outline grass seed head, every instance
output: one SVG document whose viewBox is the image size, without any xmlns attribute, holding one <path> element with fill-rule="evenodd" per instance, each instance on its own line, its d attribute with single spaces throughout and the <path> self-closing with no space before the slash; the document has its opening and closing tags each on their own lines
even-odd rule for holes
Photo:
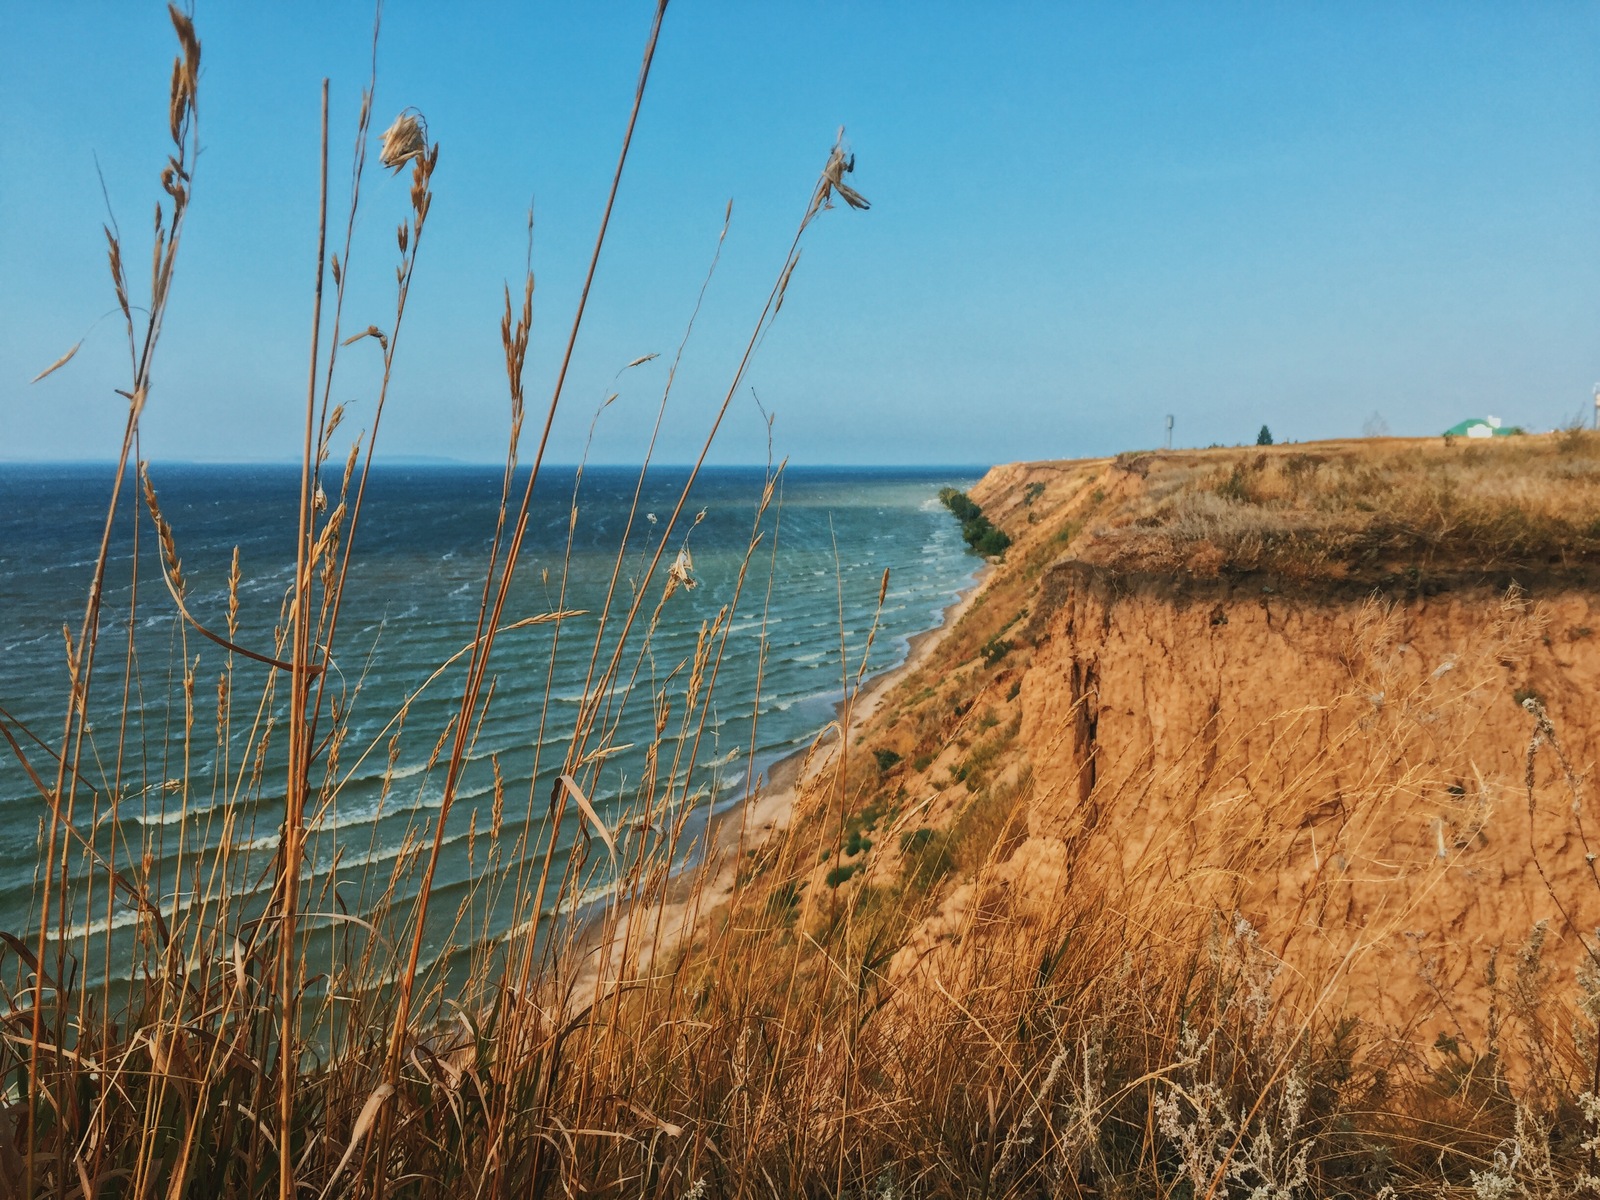
<svg viewBox="0 0 1600 1200">
<path fill-rule="evenodd" d="M 838 139 L 832 149 L 825 165 L 819 190 L 818 207 L 824 208 L 831 207 L 831 196 L 837 194 L 849 207 L 865 210 L 870 208 L 870 202 L 862 195 L 844 181 L 844 176 L 853 173 L 855 165 L 855 156 L 848 148 L 842 127 Z"/>
<path fill-rule="evenodd" d="M 382 136 L 380 160 L 384 166 L 397 171 L 406 163 L 423 157 L 426 150 L 426 123 L 421 114 L 411 108 L 401 112 Z"/>
<path fill-rule="evenodd" d="M 147 464 L 141 464 L 141 475 L 146 503 L 157 529 L 162 554 L 173 586 L 180 598 L 185 594 L 186 586 L 171 527 L 162 514 L 155 490 L 148 474 Z"/>
<path fill-rule="evenodd" d="M 82 344 L 82 338 L 65 353 L 47 367 L 32 378 L 29 383 L 36 383 L 45 378 L 67 364 L 75 356 Z"/>
<path fill-rule="evenodd" d="M 668 569 L 668 581 L 666 595 L 670 596 L 675 589 L 680 586 L 687 590 L 691 590 L 698 584 L 693 575 L 693 561 L 687 546 L 680 549 L 675 559 Z"/>
<path fill-rule="evenodd" d="M 370 325 L 365 329 L 344 339 L 342 346 L 348 346 L 363 338 L 370 337 L 377 339 L 384 353 L 388 353 L 388 339 L 386 334 L 375 325 Z"/>
</svg>

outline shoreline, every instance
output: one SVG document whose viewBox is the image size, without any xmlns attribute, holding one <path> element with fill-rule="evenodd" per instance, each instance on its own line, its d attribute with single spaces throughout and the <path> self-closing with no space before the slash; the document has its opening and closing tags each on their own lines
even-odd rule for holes
<svg viewBox="0 0 1600 1200">
<path fill-rule="evenodd" d="M 567 995 L 567 1007 L 579 1010 L 606 998 L 624 973 L 623 953 L 636 915 L 656 920 L 658 932 L 649 944 L 635 947 L 633 971 L 647 972 L 664 950 L 670 954 L 680 948 L 704 919 L 727 904 L 735 894 L 739 861 L 786 831 L 797 801 L 806 785 L 832 765 L 840 740 L 841 724 L 846 737 L 857 738 L 893 687 L 919 669 L 975 602 L 994 574 L 995 565 L 985 559 L 970 580 L 944 608 L 938 623 L 908 637 L 905 659 L 864 679 L 853 693 L 834 702 L 835 720 L 818 731 L 809 745 L 795 748 L 773 762 L 741 801 L 709 817 L 700 838 L 705 849 L 696 861 L 672 872 L 659 899 L 621 914 L 606 936 L 604 909 L 580 921 L 576 939 L 583 964 Z"/>
<path fill-rule="evenodd" d="M 752 814 L 788 817 L 803 785 L 827 766 L 839 738 L 829 730 L 845 720 L 847 704 L 849 708 L 847 733 L 855 738 L 876 713 L 883 699 L 894 686 L 918 669 L 971 606 L 993 572 L 993 564 L 985 561 L 951 602 L 943 607 L 938 623 L 907 637 L 907 655 L 901 662 L 865 678 L 852 696 L 834 701 L 834 721 L 817 732 L 810 746 L 797 747 L 773 762 L 762 781 L 743 801 L 712 817 L 708 824 L 711 855 L 744 844 L 746 848 L 760 845 L 787 826 L 770 819 L 757 825 L 761 835 L 752 842 L 748 838 Z M 730 840 L 725 828 L 738 825 L 744 836 Z M 819 760 L 806 771 L 806 760 L 815 753 Z M 688 876 L 697 868 L 691 868 L 678 874 Z M 767 811 L 781 807 L 781 813 L 772 814 Z"/>
</svg>

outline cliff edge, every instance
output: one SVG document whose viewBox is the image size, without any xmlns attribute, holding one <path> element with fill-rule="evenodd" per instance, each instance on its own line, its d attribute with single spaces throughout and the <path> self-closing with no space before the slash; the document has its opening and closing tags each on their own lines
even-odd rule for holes
<svg viewBox="0 0 1600 1200">
<path fill-rule="evenodd" d="M 862 739 L 888 767 L 861 784 L 859 811 L 898 813 L 852 874 L 834 887 L 891 887 L 934 874 L 933 903 L 894 956 L 891 974 L 904 985 L 969 972 L 980 947 L 1053 926 L 1090 896 L 1175 945 L 1202 942 L 1215 924 L 1244 920 L 1284 972 L 1274 986 L 1308 1013 L 1350 1016 L 1415 1049 L 1454 1044 L 1482 1050 L 1517 986 L 1572 993 L 1600 918 L 1599 837 L 1588 787 L 1600 726 L 1591 698 L 1600 675 L 1600 617 L 1591 583 L 1600 536 L 1600 444 L 1578 433 L 1494 444 L 1386 441 L 1131 455 L 1108 460 L 1006 465 L 989 471 L 970 496 L 1014 541 L 968 614 L 923 667 L 890 696 Z"/>
<path fill-rule="evenodd" d="M 609 1049 L 590 1092 L 628 1098 L 624 1122 L 652 1145 L 706 1146 L 719 1163 L 758 1165 L 772 1194 L 908 1196 L 1546 1196 L 1590 1194 L 1600 1138 L 1600 848 L 1591 779 L 1600 733 L 1590 700 L 1600 671 L 1600 436 L 1577 432 L 1483 443 L 1392 440 L 1145 454 L 997 467 L 952 507 L 969 543 L 1000 552 L 961 614 L 867 704 L 853 696 L 785 791 L 759 797 L 711 870 L 683 879 L 686 938 L 657 943 L 569 1027 Z"/>
</svg>

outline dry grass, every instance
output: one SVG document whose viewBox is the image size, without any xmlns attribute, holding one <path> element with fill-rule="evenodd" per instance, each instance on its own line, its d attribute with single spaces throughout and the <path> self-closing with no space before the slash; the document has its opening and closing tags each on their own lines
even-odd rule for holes
<svg viewBox="0 0 1600 1200">
<path fill-rule="evenodd" d="M 1518 957 L 1513 1000 L 1488 1041 L 1442 1067 L 1396 1056 L 1345 1014 L 1326 1010 L 1221 893 L 1181 906 L 1159 873 L 1079 875 L 1047 892 L 1029 823 L 1036 782 L 1014 763 L 1032 597 L 1062 553 L 1144 570 L 1197 560 L 1214 570 L 1318 571 L 1577 566 L 1600 530 L 1595 448 L 1583 437 L 1469 447 L 1277 450 L 1063 467 L 999 518 L 1019 539 L 994 582 L 932 660 L 800 795 L 786 833 L 746 852 L 732 897 L 676 943 L 658 918 L 669 902 L 696 906 L 704 876 L 669 877 L 693 825 L 696 756 L 653 746 L 651 781 L 610 826 L 588 801 L 620 706 L 639 688 L 644 649 L 693 567 L 669 545 L 689 491 L 650 542 L 646 586 L 624 597 L 621 552 L 601 626 L 638 635 L 580 647 L 590 674 L 578 733 L 520 819 L 497 783 L 491 828 L 476 833 L 486 881 L 441 917 L 430 885 L 464 762 L 494 698 L 491 653 L 514 628 L 504 610 L 530 516 L 533 481 L 517 494 L 532 276 L 502 322 L 511 416 L 502 495 L 473 638 L 449 664 L 462 698 L 441 728 L 408 728 L 404 710 L 371 746 L 347 745 L 354 694 L 335 683 L 340 619 L 384 402 L 432 197 L 439 148 L 405 115 L 384 136 L 383 163 L 412 173 L 397 245 L 395 309 L 389 327 L 341 336 L 371 111 L 363 102 L 342 250 L 326 253 L 333 290 L 312 334 L 295 573 L 270 647 L 241 644 L 237 556 L 223 619 L 190 611 L 176 530 L 147 474 L 146 508 L 163 552 L 163 595 L 135 588 L 128 617 L 170 602 L 182 615 L 174 709 L 188 760 L 210 756 L 228 783 L 220 797 L 194 796 L 181 766 L 163 786 L 173 811 L 206 810 L 206 837 L 185 853 L 185 901 L 168 904 L 151 847 L 116 839 L 118 806 L 146 792 L 131 762 L 138 730 L 86 759 L 91 687 L 121 689 L 123 712 L 149 663 L 97 670 L 104 572 L 118 527 L 114 490 L 88 607 L 68 650 L 73 686 L 51 772 L 0 722 L 49 815 L 34 937 L 9 939 L 1 1039 L 0 1181 L 13 1194 L 72 1196 L 1032 1196 L 1569 1195 L 1591 1160 L 1596 1003 L 1547 996 L 1536 943 Z M 402 733 L 444 785 L 440 810 L 417 814 L 399 857 L 348 871 L 356 904 L 306 858 L 353 758 L 386 753 L 392 774 Z M 179 47 L 151 296 L 134 307 L 112 230 L 111 270 L 131 349 L 123 469 L 135 454 L 194 165 L 199 40 L 175 10 Z M 332 471 L 338 351 L 369 336 L 383 355 L 383 383 L 364 437 Z M 732 615 L 705 626 L 672 691 L 646 696 L 690 748 L 704 726 Z M 802 235 L 835 196 L 863 208 L 834 149 L 706 439 L 708 446 L 793 273 Z M 264 892 L 231 847 L 260 834 L 244 814 L 266 792 L 270 748 L 288 744 L 281 831 Z M 423 962 L 423 937 L 443 919 L 468 964 L 464 978 Z M 1244 878 L 1281 851 L 1267 835 L 1230 842 L 1230 873 Z M 512 932 L 492 953 L 470 924 L 489 901 L 512 911 Z M 586 970 L 591 939 L 623 938 L 617 978 Z M 1354 725 L 1373 763 L 1393 760 L 1392 729 Z M 571 812 L 595 838 L 569 857 L 558 853 L 557 833 Z M 627 132 L 631 140 L 662 16 L 659 7 Z M 1377 771 L 1360 803 L 1381 807 L 1394 782 Z M 563 383 L 557 383 L 531 464 L 536 477 Z M 587 927 L 572 917 L 599 885 L 606 902 Z M 69 921 L 86 906 L 105 913 L 105 933 Z M 130 939 L 109 935 L 123 908 L 139 914 Z M 656 843 L 618 836 L 635 825 L 663 831 Z M 566 621 L 564 579 L 553 611 L 528 620 Z M 1522 1077 L 1497 1067 L 1515 1039 Z"/>
<path fill-rule="evenodd" d="M 1600 548 L 1600 435 L 1574 430 L 1557 434 L 1447 443 L 1442 439 L 1315 444 L 1243 450 L 1127 455 L 1117 461 L 1114 471 L 1138 480 L 1091 528 L 1095 541 L 1078 552 L 1087 561 L 1133 571 L 1159 571 L 1181 566 L 1201 573 L 1273 572 L 1291 579 L 1381 579 L 1387 576 L 1458 579 L 1464 574 L 1520 574 L 1529 580 L 1585 572 Z"/>
</svg>

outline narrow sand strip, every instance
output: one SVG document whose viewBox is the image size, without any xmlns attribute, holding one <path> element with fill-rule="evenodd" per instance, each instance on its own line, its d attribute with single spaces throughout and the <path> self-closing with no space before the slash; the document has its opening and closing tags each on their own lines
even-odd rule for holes
<svg viewBox="0 0 1600 1200">
<path fill-rule="evenodd" d="M 985 563 L 972 582 L 944 611 L 940 624 L 910 637 L 906 661 L 865 680 L 837 709 L 836 721 L 821 731 L 810 747 L 797 750 L 776 762 L 745 802 L 712 819 L 706 836 L 711 846 L 700 862 L 672 877 L 658 902 L 637 906 L 618 917 L 607 935 L 605 915 L 595 917 L 578 937 L 584 961 L 568 995 L 567 1009 L 576 1012 L 605 998 L 620 979 L 644 975 L 663 954 L 674 954 L 703 918 L 726 906 L 734 895 L 740 861 L 786 831 L 803 788 L 832 768 L 837 759 L 841 725 L 856 739 L 896 684 L 921 667 L 968 610 L 991 578 L 993 566 Z M 630 940 L 629 931 L 636 919 L 654 928 Z M 633 958 L 628 970 L 623 958 Z"/>
</svg>

